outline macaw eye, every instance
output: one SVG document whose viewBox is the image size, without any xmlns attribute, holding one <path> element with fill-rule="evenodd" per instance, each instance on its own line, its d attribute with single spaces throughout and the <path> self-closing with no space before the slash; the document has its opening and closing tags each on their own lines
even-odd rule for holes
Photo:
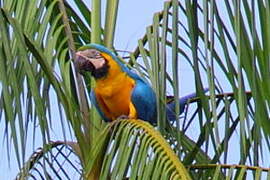
<svg viewBox="0 0 270 180">
<path fill-rule="evenodd" d="M 100 52 L 96 51 L 94 55 L 94 57 L 98 59 L 99 58 L 101 58 L 101 56 Z"/>
</svg>

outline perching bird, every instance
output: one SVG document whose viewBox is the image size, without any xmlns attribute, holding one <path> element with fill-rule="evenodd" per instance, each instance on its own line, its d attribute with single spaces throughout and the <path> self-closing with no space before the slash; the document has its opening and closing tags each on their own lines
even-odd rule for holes
<svg viewBox="0 0 270 180">
<path fill-rule="evenodd" d="M 112 121 L 120 117 L 140 119 L 150 122 L 152 124 L 156 124 L 156 97 L 155 93 L 149 84 L 141 77 L 132 71 L 120 61 L 118 57 L 111 51 L 102 45 L 96 44 L 88 44 L 76 53 L 76 61 L 77 65 L 81 71 L 86 71 L 91 72 L 91 75 L 96 79 L 96 85 L 92 90 L 90 96 L 91 101 L 97 109 L 102 118 L 106 121 Z M 180 114 L 184 111 L 184 107 L 188 100 L 188 99 L 196 97 L 196 94 L 192 94 L 180 99 Z M 167 112 L 169 121 L 173 120 L 174 115 L 173 105 L 172 103 L 168 105 Z"/>
</svg>

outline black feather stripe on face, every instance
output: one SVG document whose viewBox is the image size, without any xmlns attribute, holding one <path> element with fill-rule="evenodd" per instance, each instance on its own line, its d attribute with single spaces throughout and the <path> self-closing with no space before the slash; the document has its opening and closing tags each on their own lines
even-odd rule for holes
<svg viewBox="0 0 270 180">
<path fill-rule="evenodd" d="M 104 77 L 108 74 L 109 69 L 109 65 L 107 61 L 108 60 L 106 60 L 104 65 L 100 68 L 96 69 L 94 69 L 91 71 L 92 75 L 95 79 L 100 79 Z"/>
</svg>

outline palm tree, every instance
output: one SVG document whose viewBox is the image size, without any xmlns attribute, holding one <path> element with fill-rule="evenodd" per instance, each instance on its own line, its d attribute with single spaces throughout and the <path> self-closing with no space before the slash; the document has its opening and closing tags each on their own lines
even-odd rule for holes
<svg viewBox="0 0 270 180">
<path fill-rule="evenodd" d="M 0 120 L 4 122 L 7 147 L 11 147 L 15 150 L 17 162 L 20 168 L 17 178 L 42 179 L 162 179 L 257 179 L 270 177 L 269 161 L 268 157 L 270 148 L 269 142 L 270 126 L 268 114 L 270 101 L 269 61 L 270 57 L 270 6 L 268 1 L 254 0 L 217 1 L 173 0 L 164 2 L 164 10 L 154 14 L 152 25 L 146 28 L 146 34 L 139 39 L 137 47 L 126 56 L 128 66 L 137 70 L 139 74 L 149 80 L 157 95 L 158 119 L 157 128 L 140 120 L 118 120 L 112 123 L 104 123 L 90 103 L 88 93 L 95 82 L 88 76 L 82 77 L 74 64 L 74 54 L 79 47 L 90 42 L 102 44 L 117 53 L 117 49 L 114 45 L 114 39 L 118 6 L 119 2 L 115 0 L 101 1 L 107 5 L 103 12 L 100 0 L 84 1 L 77 0 L 68 1 L 58 0 L 42 0 L 20 1 L 0 0 L 0 94 Z M 179 117 L 179 121 L 167 129 L 165 111 L 167 90 L 171 91 L 175 100 L 179 98 L 180 90 L 185 80 L 179 80 L 186 75 L 181 71 L 182 67 L 192 69 L 192 75 L 188 79 L 195 88 L 198 98 L 190 99 L 184 114 Z M 44 145 L 30 156 L 26 157 L 26 147 L 40 140 Z M 63 138 L 53 141 L 55 119 L 61 122 Z M 209 87 L 209 95 L 205 95 L 203 87 Z M 176 103 L 176 116 L 179 116 L 179 104 Z M 105 27 L 101 25 L 104 20 Z M 87 7 L 91 5 L 91 10 Z"/>
</svg>

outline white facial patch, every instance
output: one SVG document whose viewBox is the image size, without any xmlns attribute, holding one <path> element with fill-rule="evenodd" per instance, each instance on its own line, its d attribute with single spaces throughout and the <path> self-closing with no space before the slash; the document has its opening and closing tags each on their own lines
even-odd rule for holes
<svg viewBox="0 0 270 180">
<path fill-rule="evenodd" d="M 105 63 L 105 59 L 103 58 L 97 58 L 99 59 L 92 58 L 88 58 L 88 60 L 92 63 L 96 70 L 97 69 L 98 69 L 102 67 Z"/>
</svg>

